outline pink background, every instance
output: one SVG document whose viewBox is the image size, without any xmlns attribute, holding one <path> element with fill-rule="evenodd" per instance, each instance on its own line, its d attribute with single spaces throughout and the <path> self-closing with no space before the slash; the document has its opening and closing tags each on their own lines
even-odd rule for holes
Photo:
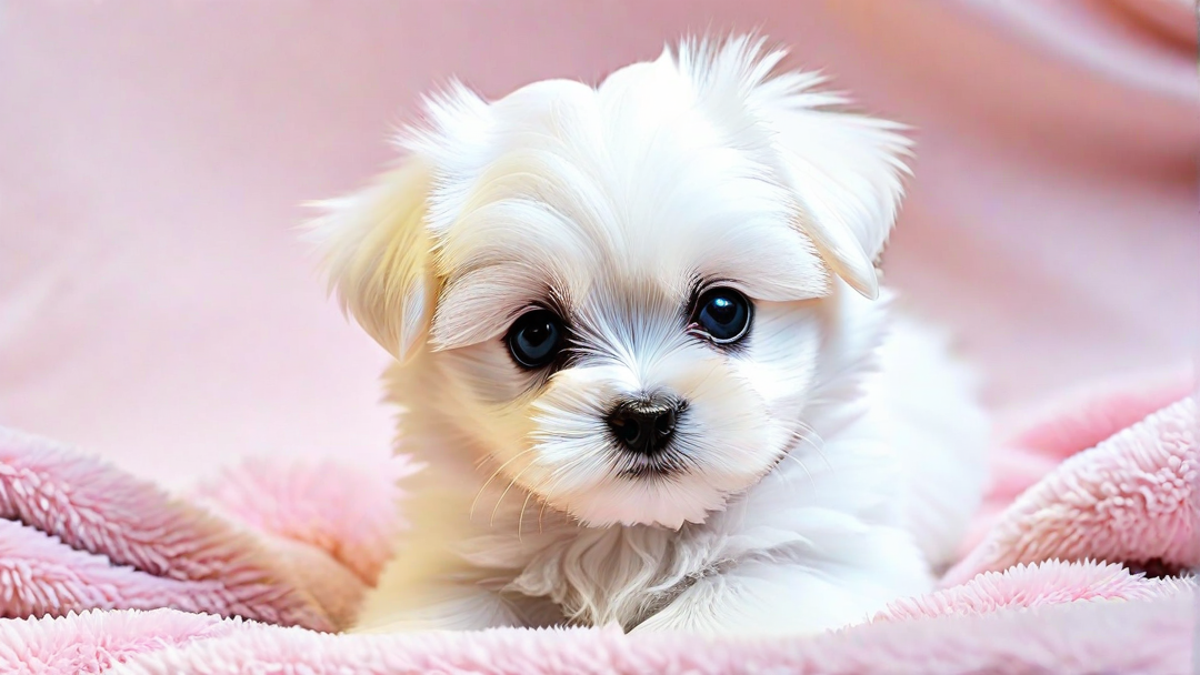
<svg viewBox="0 0 1200 675">
<path fill-rule="evenodd" d="M 685 2 L 639 1 L 177 2 L 145 1 L 9 3 L 0 8 L 0 423 L 82 444 L 141 474 L 177 485 L 243 454 L 386 454 L 390 412 L 378 405 L 377 377 L 386 356 L 327 301 L 312 260 L 290 229 L 305 217 L 298 203 L 351 190 L 392 156 L 383 139 L 423 92 L 453 74 L 493 97 L 531 80 L 564 75 L 593 81 L 631 60 L 651 57 L 687 30 L 759 29 L 792 46 L 796 64 L 826 69 L 867 108 L 919 127 L 916 177 L 888 258 L 889 278 L 922 310 L 954 326 L 989 378 L 988 399 L 1001 410 L 1077 380 L 1186 361 L 1195 345 L 1198 296 L 1197 151 L 1200 145 L 1194 23 L 1187 0 L 1056 1 L 906 0 Z"/>
</svg>

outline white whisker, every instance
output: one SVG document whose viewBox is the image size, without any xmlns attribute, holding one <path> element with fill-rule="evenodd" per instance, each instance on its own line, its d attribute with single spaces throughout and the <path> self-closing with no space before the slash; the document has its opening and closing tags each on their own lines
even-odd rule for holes
<svg viewBox="0 0 1200 675">
<path fill-rule="evenodd" d="M 519 453 L 505 462 L 493 472 L 490 476 L 477 491 L 476 495 L 473 499 L 469 509 L 468 520 L 473 519 L 473 513 L 482 494 L 494 479 L 498 475 L 511 463 L 521 457 L 536 450 L 536 446 Z"/>
<path fill-rule="evenodd" d="M 521 470 L 516 476 L 514 476 L 508 485 L 501 494 L 496 503 L 489 519 L 489 527 L 493 527 L 495 518 L 499 508 L 507 494 L 520 478 L 530 467 L 531 465 Z"/>
</svg>

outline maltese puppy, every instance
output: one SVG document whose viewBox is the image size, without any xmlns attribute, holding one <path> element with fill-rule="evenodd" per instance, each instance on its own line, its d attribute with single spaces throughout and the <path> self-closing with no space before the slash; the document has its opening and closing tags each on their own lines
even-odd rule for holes
<svg viewBox="0 0 1200 675">
<path fill-rule="evenodd" d="M 982 493 L 986 425 L 968 374 L 950 358 L 942 335 L 893 313 L 876 267 L 898 209 L 909 145 L 896 124 L 844 111 L 844 98 L 818 89 L 819 75 L 776 70 L 784 55 L 749 37 L 716 42 L 687 41 L 656 59 L 617 70 L 596 87 L 565 80 L 539 81 L 489 103 L 457 84 L 426 102 L 427 121 L 402 135 L 403 164 L 358 194 L 324 203 L 327 213 L 311 227 L 343 306 L 397 359 L 387 378 L 390 398 L 401 406 L 400 447 L 435 471 L 450 514 L 445 521 L 454 562 L 421 582 L 427 599 L 389 617 L 391 624 L 441 628 L 618 624 L 626 630 L 779 633 L 815 632 L 864 621 L 891 601 L 930 590 L 937 567 L 949 562 Z M 401 554 L 391 574 L 405 571 Z"/>
</svg>

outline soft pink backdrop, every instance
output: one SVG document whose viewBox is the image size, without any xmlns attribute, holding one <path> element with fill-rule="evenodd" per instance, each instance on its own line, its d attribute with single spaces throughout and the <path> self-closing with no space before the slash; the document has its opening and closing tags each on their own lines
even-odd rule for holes
<svg viewBox="0 0 1200 675">
<path fill-rule="evenodd" d="M 386 357 L 327 301 L 310 257 L 289 229 L 305 217 L 298 203 L 350 190 L 391 157 L 384 139 L 422 91 L 454 74 L 492 96 L 535 79 L 562 75 L 593 80 L 634 59 L 652 57 L 686 30 L 758 29 L 793 46 L 795 63 L 826 69 L 870 109 L 918 126 L 918 170 L 889 257 L 889 278 L 926 312 L 955 326 L 989 377 L 989 400 L 1002 409 L 1078 379 L 1179 362 L 1191 355 L 1197 329 L 1197 150 L 1200 146 L 1194 22 L 1187 0 L 1005 0 L 638 2 L 533 1 L 173 2 L 11 2 L 0 8 L 0 422 L 85 445 L 140 473 L 177 484 L 239 454 L 384 454 L 389 440 L 389 411 L 379 406 L 376 377 Z"/>
</svg>

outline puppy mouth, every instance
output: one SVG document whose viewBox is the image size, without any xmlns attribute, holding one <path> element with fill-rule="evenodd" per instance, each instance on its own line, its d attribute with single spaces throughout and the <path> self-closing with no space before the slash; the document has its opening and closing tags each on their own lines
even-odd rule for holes
<svg viewBox="0 0 1200 675">
<path fill-rule="evenodd" d="M 622 478 L 633 480 L 668 480 L 683 477 L 696 467 L 694 460 L 680 450 L 676 442 L 651 455 L 630 452 L 616 447 L 612 448 L 617 457 L 616 474 Z M 801 461 L 791 455 L 808 440 L 800 432 L 791 435 L 786 444 L 778 450 L 775 457 L 753 482 L 757 483 L 773 472 L 786 460 Z"/>
<path fill-rule="evenodd" d="M 687 473 L 693 462 L 673 444 L 649 456 L 641 454 L 618 450 L 617 465 L 616 472 L 620 477 L 633 480 L 659 480 L 677 478 Z"/>
</svg>

